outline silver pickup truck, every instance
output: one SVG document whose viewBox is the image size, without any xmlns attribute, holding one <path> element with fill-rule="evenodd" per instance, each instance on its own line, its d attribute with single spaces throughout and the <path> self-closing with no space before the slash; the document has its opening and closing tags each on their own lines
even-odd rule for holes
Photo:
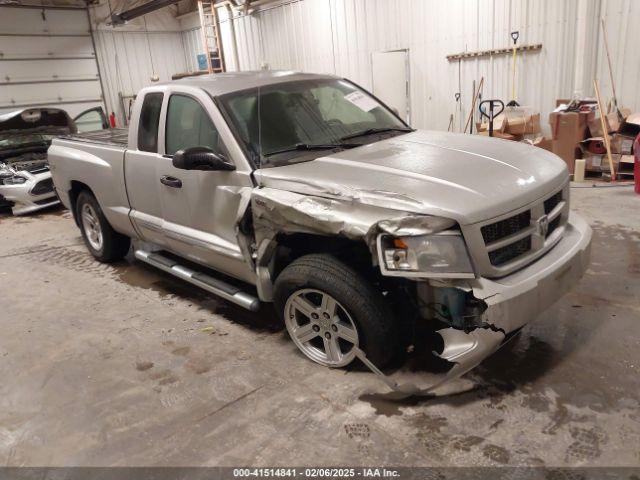
<svg viewBox="0 0 640 480">
<path fill-rule="evenodd" d="M 569 176 L 564 163 L 552 153 L 529 145 L 477 136 L 413 130 L 378 99 L 350 81 L 332 76 L 283 72 L 244 72 L 195 77 L 145 88 L 137 95 L 129 131 L 107 130 L 55 139 L 48 153 L 56 190 L 63 203 L 72 211 L 88 249 L 98 261 L 109 262 L 125 257 L 133 241 L 134 257 L 255 312 L 262 302 L 273 302 L 295 345 L 311 360 L 330 367 L 344 367 L 357 358 L 386 379 L 380 370 L 405 351 L 425 349 L 448 363 L 442 382 L 473 368 L 575 285 L 589 265 L 591 228 L 569 208 Z"/>
</svg>

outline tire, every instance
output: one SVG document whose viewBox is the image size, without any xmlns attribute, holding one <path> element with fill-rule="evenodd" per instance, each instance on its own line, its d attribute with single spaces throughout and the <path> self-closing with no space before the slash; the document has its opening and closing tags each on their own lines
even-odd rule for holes
<svg viewBox="0 0 640 480">
<path fill-rule="evenodd" d="M 110 263 L 122 259 L 127 253 L 130 247 L 130 238 L 115 231 L 108 222 L 102 211 L 95 197 L 89 192 L 85 190 L 79 194 L 76 203 L 76 215 L 85 245 L 93 256 L 99 261 L 105 263 Z"/>
<path fill-rule="evenodd" d="M 279 316 L 283 319 L 292 340 L 306 356 L 317 363 L 331 367 L 343 367 L 355 360 L 355 354 L 348 344 L 357 345 L 377 367 L 384 368 L 393 360 L 399 349 L 399 330 L 386 299 L 357 271 L 329 254 L 311 254 L 299 258 L 286 267 L 277 278 L 274 288 L 274 302 Z M 330 309 L 323 309 L 324 304 L 331 305 L 331 300 L 336 301 L 334 315 L 329 315 Z M 356 329 L 355 342 L 346 339 L 354 339 L 353 332 L 347 328 L 350 322 Z M 335 355 L 335 342 L 338 343 L 339 354 Z"/>
</svg>

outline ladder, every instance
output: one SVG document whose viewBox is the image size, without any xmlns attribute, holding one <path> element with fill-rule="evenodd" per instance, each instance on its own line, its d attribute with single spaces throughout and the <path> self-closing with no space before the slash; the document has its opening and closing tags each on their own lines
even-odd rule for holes
<svg viewBox="0 0 640 480">
<path fill-rule="evenodd" d="M 200 20 L 203 44 L 209 73 L 219 73 L 225 71 L 225 65 L 219 26 L 219 22 L 215 5 L 215 0 L 206 1 L 204 0 L 198 0 L 198 8 Z"/>
</svg>

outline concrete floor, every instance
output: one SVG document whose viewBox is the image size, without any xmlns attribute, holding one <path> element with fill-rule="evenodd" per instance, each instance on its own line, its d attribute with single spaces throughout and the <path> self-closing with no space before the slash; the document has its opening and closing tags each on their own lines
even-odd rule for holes
<svg viewBox="0 0 640 480">
<path fill-rule="evenodd" d="M 637 466 L 640 460 L 640 201 L 630 188 L 573 188 L 573 206 L 594 225 L 593 265 L 581 283 L 510 345 L 465 377 L 475 383 L 475 390 L 451 396 L 394 402 L 374 393 L 387 391 L 369 372 L 328 370 L 302 358 L 268 308 L 252 315 L 143 265 L 125 262 L 110 267 L 95 262 L 87 253 L 69 213 L 60 209 L 22 218 L 0 216 L 0 465 L 20 466 L 245 465 L 365 465 L 432 466 L 460 465 Z"/>
</svg>

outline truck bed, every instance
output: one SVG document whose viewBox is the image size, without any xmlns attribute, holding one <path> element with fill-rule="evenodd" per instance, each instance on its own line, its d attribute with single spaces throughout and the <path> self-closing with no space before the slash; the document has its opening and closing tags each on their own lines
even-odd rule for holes
<svg viewBox="0 0 640 480">
<path fill-rule="evenodd" d="M 107 129 L 73 134 L 61 137 L 61 138 L 85 143 L 107 145 L 126 148 L 128 143 L 128 130 L 121 128 L 114 128 L 112 129 Z"/>
</svg>

